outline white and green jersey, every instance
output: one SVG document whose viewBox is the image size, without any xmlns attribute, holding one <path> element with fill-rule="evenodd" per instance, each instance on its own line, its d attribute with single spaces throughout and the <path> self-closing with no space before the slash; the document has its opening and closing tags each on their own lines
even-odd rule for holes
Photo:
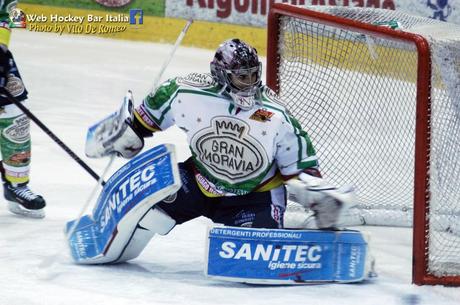
<svg viewBox="0 0 460 305">
<path fill-rule="evenodd" d="M 182 129 L 186 134 L 196 169 L 196 179 L 201 189 L 209 196 L 243 195 L 253 191 L 264 191 L 279 186 L 282 181 L 280 176 L 289 176 L 297 174 L 304 169 L 317 166 L 317 158 L 309 137 L 296 120 L 277 101 L 276 94 L 267 87 L 262 88 L 259 102 L 253 110 L 245 111 L 234 107 L 230 99 L 209 74 L 194 73 L 184 77 L 179 77 L 166 82 L 152 95 L 147 96 L 135 112 L 136 117 L 144 126 L 152 131 L 163 130 L 175 125 Z"/>
</svg>

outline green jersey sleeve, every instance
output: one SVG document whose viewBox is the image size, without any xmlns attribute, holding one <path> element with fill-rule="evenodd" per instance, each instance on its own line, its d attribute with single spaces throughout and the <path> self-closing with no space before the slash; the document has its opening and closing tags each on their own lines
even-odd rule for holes
<svg viewBox="0 0 460 305">
<path fill-rule="evenodd" d="M 136 110 L 135 114 L 137 118 L 143 126 L 152 131 L 164 130 L 173 125 L 174 125 L 174 119 L 171 112 L 171 105 L 177 95 L 179 87 L 175 78 L 165 82 L 156 90 L 154 94 L 151 94 L 144 98 L 143 102 Z"/>
</svg>

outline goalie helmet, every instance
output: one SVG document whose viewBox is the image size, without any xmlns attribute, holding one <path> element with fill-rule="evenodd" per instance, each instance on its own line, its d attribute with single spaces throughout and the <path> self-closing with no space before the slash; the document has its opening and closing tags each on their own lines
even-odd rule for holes
<svg viewBox="0 0 460 305">
<path fill-rule="evenodd" d="M 223 86 L 232 99 L 234 105 L 244 110 L 249 110 L 253 108 L 260 95 L 261 79 L 262 68 L 255 48 L 238 39 L 232 39 L 224 42 L 220 45 L 216 52 L 213 60 L 210 65 L 212 76 L 219 84 Z"/>
</svg>

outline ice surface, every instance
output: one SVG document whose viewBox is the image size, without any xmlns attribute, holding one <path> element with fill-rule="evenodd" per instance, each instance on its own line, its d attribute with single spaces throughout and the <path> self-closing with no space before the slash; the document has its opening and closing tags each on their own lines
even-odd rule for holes
<svg viewBox="0 0 460 305">
<path fill-rule="evenodd" d="M 96 182 L 37 127 L 32 125 L 33 149 L 31 187 L 47 199 L 47 217 L 42 220 L 24 219 L 8 213 L 5 203 L 0 205 L 0 305 L 111 304 L 150 304 L 235 304 L 244 305 L 292 304 L 325 305 L 460 304 L 460 288 L 422 287 L 411 285 L 411 229 L 367 227 L 362 230 L 372 233 L 372 245 L 377 262 L 378 278 L 361 284 L 270 287 L 218 282 L 207 279 L 203 276 L 205 232 L 210 221 L 200 218 L 177 227 L 167 236 L 154 238 L 142 254 L 130 263 L 113 266 L 79 266 L 73 264 L 67 252 L 63 230 L 65 222 L 76 217 Z M 14 30 L 11 46 L 30 94 L 28 107 L 38 117 L 99 174 L 109 159 L 93 160 L 83 157 L 86 127 L 117 109 L 127 89 L 131 89 L 138 103 L 149 88 L 172 46 L 168 45 L 130 42 L 79 36 L 63 36 Z M 172 61 L 163 78 L 194 72 L 207 72 L 212 55 L 211 51 L 181 47 Z M 146 146 L 164 142 L 176 143 L 181 161 L 189 155 L 185 138 L 179 129 L 173 129 L 148 140 Z M 45 268 L 39 266 L 44 260 L 52 258 L 54 263 Z M 112 172 L 122 164 L 124 160 L 117 160 Z"/>
</svg>

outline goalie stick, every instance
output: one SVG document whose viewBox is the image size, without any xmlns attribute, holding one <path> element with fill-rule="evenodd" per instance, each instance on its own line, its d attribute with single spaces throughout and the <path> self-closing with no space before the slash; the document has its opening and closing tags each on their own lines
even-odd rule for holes
<svg viewBox="0 0 460 305">
<path fill-rule="evenodd" d="M 149 94 L 153 94 L 156 89 L 157 88 L 160 81 L 161 77 L 171 61 L 175 53 L 186 34 L 188 30 L 193 22 L 193 19 L 189 19 L 179 35 L 168 57 L 164 62 L 159 72 L 154 80 L 153 86 L 152 87 L 149 92 Z"/>
</svg>

